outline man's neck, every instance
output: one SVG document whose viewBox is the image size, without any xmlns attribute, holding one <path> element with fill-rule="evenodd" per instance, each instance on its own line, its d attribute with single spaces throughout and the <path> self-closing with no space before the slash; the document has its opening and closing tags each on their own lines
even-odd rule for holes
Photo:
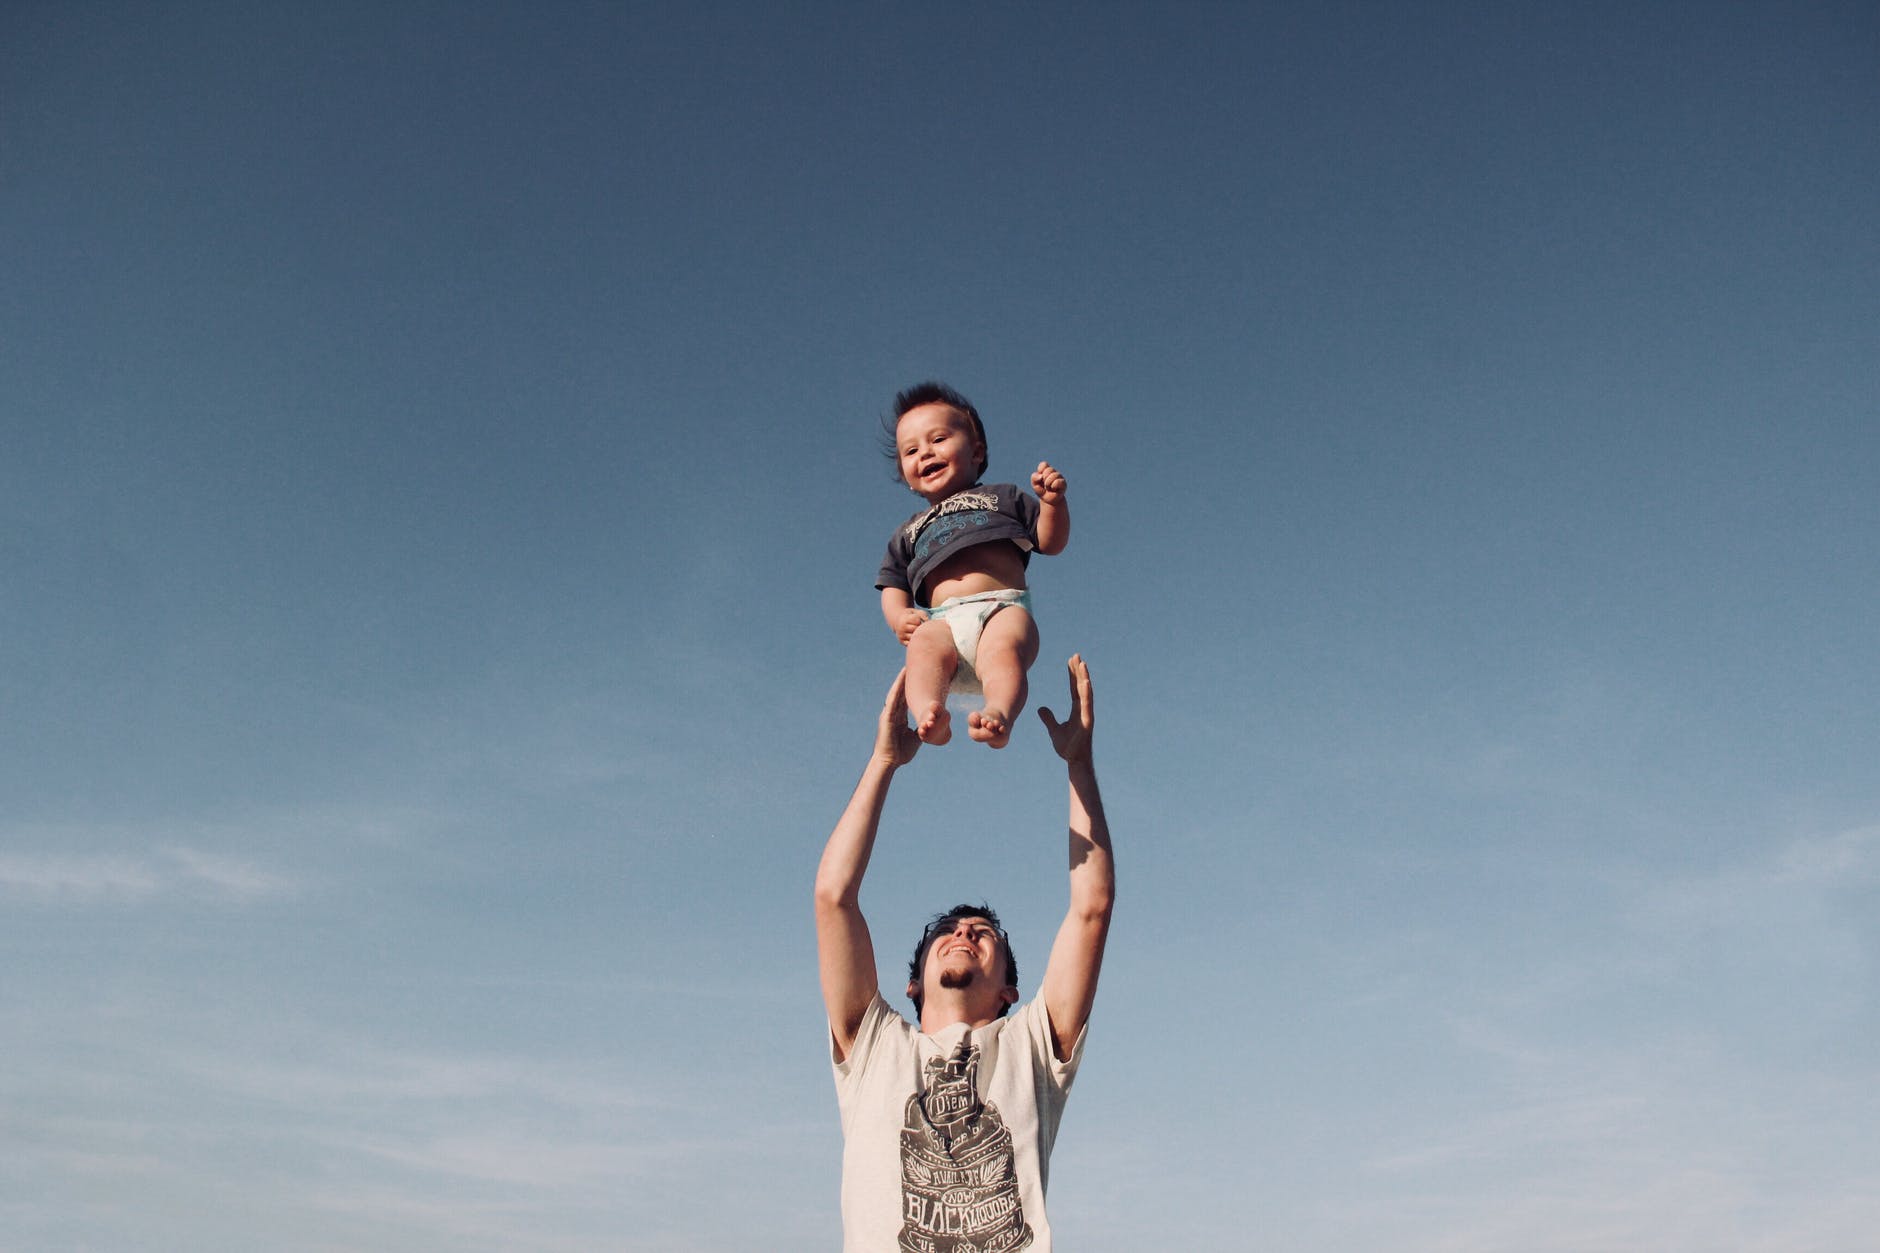
<svg viewBox="0 0 1880 1253">
<path fill-rule="evenodd" d="M 930 995 L 924 1003 L 920 1017 L 920 1029 L 923 1034 L 934 1035 L 953 1025 L 964 1023 L 975 1030 L 990 1024 L 1000 1017 L 1000 1006 L 970 1005 L 962 1001 L 952 1000 L 942 1002 Z"/>
</svg>

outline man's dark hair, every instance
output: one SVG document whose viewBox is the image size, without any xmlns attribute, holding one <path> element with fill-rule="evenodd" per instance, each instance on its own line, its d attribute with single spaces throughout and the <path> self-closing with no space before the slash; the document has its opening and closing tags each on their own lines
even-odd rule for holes
<svg viewBox="0 0 1880 1253">
<path fill-rule="evenodd" d="M 908 974 L 913 990 L 911 997 L 918 1015 L 921 1011 L 924 998 L 923 977 L 925 956 L 936 939 L 951 932 L 962 919 L 982 918 L 996 931 L 1006 962 L 1005 985 L 1016 986 L 1018 977 L 1015 957 L 1009 939 L 994 910 L 985 904 L 975 905 L 962 903 L 934 917 L 926 926 L 915 949 Z M 1009 1004 L 1002 1002 L 999 1011 L 1001 1018 L 1009 1011 Z"/>
<path fill-rule="evenodd" d="M 967 415 L 982 449 L 988 450 L 981 458 L 977 473 L 983 476 L 988 464 L 989 450 L 983 423 L 975 407 L 959 392 L 947 384 L 928 379 L 896 394 L 892 417 L 883 421 L 886 452 L 897 468 L 895 477 L 899 478 L 899 451 L 896 432 L 900 418 L 913 409 L 927 404 L 940 403 Z"/>
</svg>

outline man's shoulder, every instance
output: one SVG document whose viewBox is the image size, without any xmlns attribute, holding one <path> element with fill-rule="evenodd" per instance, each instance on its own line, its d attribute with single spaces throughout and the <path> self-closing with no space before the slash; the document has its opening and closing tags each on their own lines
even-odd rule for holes
<svg viewBox="0 0 1880 1253">
<path fill-rule="evenodd" d="M 1050 1031 L 1049 1016 L 1041 992 L 1014 1009 L 1008 1017 L 1006 1031 L 1021 1031 L 1029 1037 L 1046 1038 Z"/>
<path fill-rule="evenodd" d="M 917 1033 L 917 1028 L 891 1007 L 878 991 L 864 1011 L 846 1057 L 835 1063 L 838 1073 L 852 1073 L 865 1067 L 870 1059 L 885 1044 L 891 1047 L 893 1042 L 909 1040 Z"/>
</svg>

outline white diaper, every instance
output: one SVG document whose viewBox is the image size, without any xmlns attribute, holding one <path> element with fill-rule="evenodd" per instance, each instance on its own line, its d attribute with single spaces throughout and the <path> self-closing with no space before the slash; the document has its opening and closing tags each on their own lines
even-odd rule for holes
<svg viewBox="0 0 1880 1253">
<path fill-rule="evenodd" d="M 960 663 L 951 687 L 953 693 L 978 694 L 983 690 L 975 668 L 977 648 L 986 622 L 1000 610 L 1013 606 L 1030 609 L 1029 591 L 1020 589 L 1000 589 L 993 591 L 948 599 L 929 611 L 930 618 L 946 622 L 951 632 Z"/>
</svg>

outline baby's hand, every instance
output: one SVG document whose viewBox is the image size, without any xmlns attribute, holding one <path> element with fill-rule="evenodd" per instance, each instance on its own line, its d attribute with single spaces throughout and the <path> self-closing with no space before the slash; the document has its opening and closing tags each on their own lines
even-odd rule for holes
<svg viewBox="0 0 1880 1253">
<path fill-rule="evenodd" d="M 909 607 L 902 614 L 895 627 L 895 632 L 899 641 L 904 647 L 908 645 L 913 634 L 928 618 L 927 613 L 917 608 Z"/>
<path fill-rule="evenodd" d="M 1067 488 L 1067 483 L 1063 475 L 1058 472 L 1047 462 L 1041 461 L 1031 477 L 1031 484 L 1034 492 L 1043 504 L 1055 504 L 1061 501 Z"/>
</svg>

